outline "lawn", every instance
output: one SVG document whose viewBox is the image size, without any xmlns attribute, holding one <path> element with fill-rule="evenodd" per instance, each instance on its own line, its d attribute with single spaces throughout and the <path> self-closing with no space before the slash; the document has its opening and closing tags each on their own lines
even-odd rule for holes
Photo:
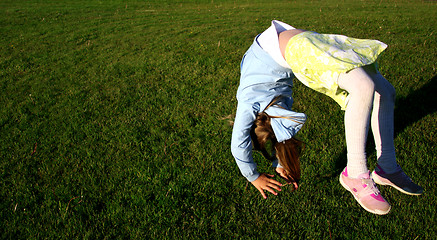
<svg viewBox="0 0 437 240">
<path fill-rule="evenodd" d="M 271 1 L 189 0 L 144 1 L 2 0 L 0 6 L 0 235 L 2 239 L 306 239 L 435 239 L 437 235 L 436 193 L 437 93 L 437 2 L 412 0 Z M 408 196 L 388 187 L 378 187 L 392 205 L 392 210 L 387 216 L 378 216 L 364 211 L 338 182 L 339 174 L 346 164 L 346 153 L 342 111 L 334 101 L 307 88 L 296 80 L 294 88 L 295 110 L 308 114 L 308 121 L 297 137 L 307 143 L 302 159 L 302 181 L 298 191 L 293 192 L 286 187 L 277 197 L 270 195 L 265 201 L 256 189 L 241 176 L 230 151 L 231 125 L 237 102 L 235 96 L 239 81 L 239 64 L 242 56 L 257 34 L 269 26 L 272 19 L 278 19 L 296 27 L 324 33 L 344 34 L 352 37 L 378 39 L 390 45 L 379 60 L 380 72 L 393 84 L 397 93 L 395 115 L 395 140 L 398 162 L 411 177 L 425 189 L 423 196 Z M 371 139 L 368 145 L 369 169 L 373 170 L 377 162 Z M 254 155 L 261 171 L 274 172 L 260 154 Z"/>
</svg>

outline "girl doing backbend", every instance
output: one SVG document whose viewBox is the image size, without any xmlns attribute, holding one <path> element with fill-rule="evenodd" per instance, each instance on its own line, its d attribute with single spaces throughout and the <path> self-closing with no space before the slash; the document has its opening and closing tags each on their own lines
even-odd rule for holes
<svg viewBox="0 0 437 240">
<path fill-rule="evenodd" d="M 302 143 L 294 138 L 306 120 L 306 115 L 292 111 L 292 78 L 296 78 L 307 86 L 332 98 L 345 110 L 344 120 L 347 149 L 347 165 L 340 175 L 340 182 L 343 187 L 351 192 L 360 205 L 368 211 L 377 214 L 387 214 L 391 208 L 390 204 L 382 197 L 375 183 L 392 186 L 404 193 L 412 195 L 420 195 L 424 190 L 408 177 L 396 161 L 394 142 L 393 120 L 395 91 L 393 87 L 377 70 L 376 60 L 388 45 L 376 40 L 367 40 L 351 38 L 340 35 L 319 34 L 314 32 L 297 29 L 279 21 L 271 21 L 273 25 L 255 38 L 254 42 L 245 54 L 241 63 L 241 72 L 240 83 L 237 93 L 238 104 L 232 137 L 231 150 L 242 175 L 256 187 L 265 199 L 266 191 L 276 195 L 281 189 L 282 184 L 274 179 L 272 175 L 258 172 L 252 157 L 252 149 L 260 150 L 266 158 L 273 161 L 273 166 L 279 175 L 297 188 L 300 177 L 300 166 L 299 159 Z M 369 128 L 371 126 L 375 143 L 378 162 L 374 171 L 370 173 L 367 167 L 365 148 Z"/>
</svg>

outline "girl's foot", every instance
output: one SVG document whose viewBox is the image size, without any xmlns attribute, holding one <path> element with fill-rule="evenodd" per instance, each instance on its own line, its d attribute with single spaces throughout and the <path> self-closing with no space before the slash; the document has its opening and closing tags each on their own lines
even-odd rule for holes
<svg viewBox="0 0 437 240">
<path fill-rule="evenodd" d="M 406 175 L 400 167 L 400 171 L 390 174 L 386 174 L 378 164 L 373 172 L 372 172 L 371 176 L 376 183 L 382 185 L 388 185 L 393 187 L 403 193 L 410 195 L 419 195 L 423 193 L 423 188 L 412 181 L 411 178 Z"/>
<path fill-rule="evenodd" d="M 366 210 L 370 212 L 375 214 L 382 215 L 386 214 L 390 211 L 391 207 L 389 203 L 383 198 L 372 179 L 370 178 L 369 173 L 362 174 L 357 178 L 352 178 L 348 177 L 347 168 L 345 168 L 340 176 L 340 182 L 343 187 L 347 190 L 351 192 L 359 204 Z"/>
</svg>

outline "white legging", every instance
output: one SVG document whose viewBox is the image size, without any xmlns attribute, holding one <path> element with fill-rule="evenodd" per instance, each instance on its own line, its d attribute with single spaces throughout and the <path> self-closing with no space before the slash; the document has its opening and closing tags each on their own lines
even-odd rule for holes
<svg viewBox="0 0 437 240">
<path fill-rule="evenodd" d="M 360 174 L 368 172 L 366 156 L 365 150 L 370 121 L 376 147 L 378 161 L 378 165 L 388 172 L 395 170 L 397 167 L 394 144 L 393 140 L 394 136 L 394 112 L 395 90 L 393 86 L 378 72 L 373 64 L 365 67 L 358 68 L 344 74 L 341 74 L 338 80 L 338 85 L 349 93 L 349 98 L 346 109 L 344 118 L 345 126 L 348 163 L 347 161 L 348 173 L 351 177 L 358 177 Z"/>
</svg>

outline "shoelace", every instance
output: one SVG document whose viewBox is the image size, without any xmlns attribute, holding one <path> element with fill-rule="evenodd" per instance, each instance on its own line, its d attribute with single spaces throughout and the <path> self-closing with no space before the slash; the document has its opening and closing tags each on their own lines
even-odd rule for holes
<svg viewBox="0 0 437 240">
<path fill-rule="evenodd" d="M 376 196 L 378 196 L 380 193 L 375 184 L 373 180 L 371 179 L 366 179 L 364 178 L 360 180 L 362 180 L 362 184 L 365 184 L 366 186 L 362 191 L 358 193 L 358 197 L 360 198 L 365 196 L 373 194 Z"/>
</svg>

